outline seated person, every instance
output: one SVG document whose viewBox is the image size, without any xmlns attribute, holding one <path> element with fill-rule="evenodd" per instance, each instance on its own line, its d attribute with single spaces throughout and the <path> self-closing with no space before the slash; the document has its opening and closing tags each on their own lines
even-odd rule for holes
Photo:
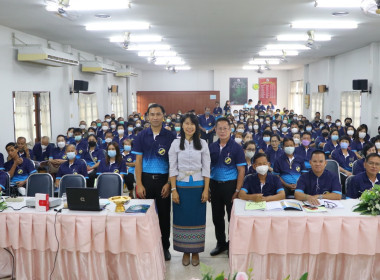
<svg viewBox="0 0 380 280">
<path fill-rule="evenodd" d="M 87 186 L 93 188 L 96 176 L 97 167 L 99 166 L 100 162 L 104 157 L 104 150 L 98 147 L 97 143 L 98 143 L 97 139 L 95 135 L 90 135 L 88 138 L 88 149 L 85 153 L 84 157 L 82 158 L 86 161 L 87 167 L 87 171 L 89 175 L 89 179 L 87 183 Z"/>
<path fill-rule="evenodd" d="M 285 199 L 285 194 L 284 189 L 278 177 L 274 175 L 268 173 L 269 166 L 270 164 L 267 157 L 264 153 L 259 153 L 254 156 L 253 161 L 257 174 L 251 174 L 245 177 L 242 188 L 239 193 L 239 198 L 245 200 L 251 200 L 256 202 L 265 201 L 272 201 Z"/>
<path fill-rule="evenodd" d="M 307 172 L 304 164 L 304 160 L 302 158 L 298 158 L 294 153 L 295 149 L 295 144 L 292 138 L 285 138 L 283 141 L 283 148 L 285 153 L 280 157 L 276 161 L 274 165 L 273 172 L 274 175 L 279 175 L 282 183 L 285 188 L 285 192 L 286 196 L 293 195 L 296 188 L 296 183 L 302 172 Z"/>
<path fill-rule="evenodd" d="M 356 132 L 354 137 L 354 141 L 353 141 L 350 143 L 351 151 L 355 153 L 358 159 L 363 159 L 361 151 L 363 150 L 364 146 L 364 145 L 368 143 L 367 138 L 369 138 L 369 136 L 367 136 L 367 130 L 366 125 L 363 124 L 359 126 Z"/>
<path fill-rule="evenodd" d="M 295 192 L 295 199 L 302 201 L 307 201 L 313 205 L 320 205 L 318 199 L 323 199 L 340 200 L 342 195 L 342 189 L 337 175 L 325 169 L 327 163 L 326 161 L 324 152 L 320 150 L 314 150 L 311 156 L 310 162 L 311 168 L 309 172 L 302 174 L 297 182 L 297 186 Z"/>
<path fill-rule="evenodd" d="M 132 139 L 136 138 L 135 137 L 135 134 L 133 133 L 134 129 L 133 123 L 128 123 L 127 130 L 127 138 Z"/>
<path fill-rule="evenodd" d="M 340 172 L 344 174 L 346 176 L 351 176 L 352 174 L 352 168 L 353 164 L 357 159 L 356 154 L 350 150 L 349 151 L 348 147 L 350 143 L 350 139 L 346 136 L 342 136 L 339 141 L 340 149 L 336 149 L 332 154 L 332 159 L 333 159 L 338 162 Z"/>
<path fill-rule="evenodd" d="M 179 122 L 175 122 L 174 126 L 174 130 L 173 133 L 177 139 L 181 138 L 181 133 L 180 135 L 181 127 L 181 123 Z"/>
<path fill-rule="evenodd" d="M 103 144 L 101 144 L 100 148 L 104 150 L 106 150 L 109 143 L 111 143 L 113 140 L 113 135 L 111 131 L 110 130 L 106 132 L 105 137 Z"/>
<path fill-rule="evenodd" d="M 66 154 L 68 161 L 67 161 L 60 165 L 60 166 L 57 173 L 55 184 L 56 188 L 60 187 L 59 186 L 60 179 L 65 175 L 70 174 L 79 174 L 83 175 L 87 180 L 88 178 L 87 168 L 85 162 L 81 159 L 76 158 L 77 153 L 76 149 L 74 145 L 71 144 L 66 147 Z"/>
<path fill-rule="evenodd" d="M 97 171 L 97 175 L 98 175 L 105 172 L 111 172 L 120 174 L 122 176 L 127 175 L 125 162 L 122 157 L 118 144 L 116 142 L 112 142 L 107 146 L 106 151 L 106 157 L 102 159 L 98 167 Z"/>
<path fill-rule="evenodd" d="M 49 158 L 49 173 L 52 174 L 56 174 L 58 171 L 59 166 L 63 163 L 67 161 L 66 150 L 65 152 L 66 145 L 66 141 L 64 135 L 58 135 L 57 138 L 57 147 L 56 147 L 52 150 L 50 155 Z"/>
<path fill-rule="evenodd" d="M 74 135 L 74 127 L 69 127 L 71 128 L 68 128 L 67 132 L 67 136 L 65 138 L 66 143 L 69 144 L 75 144 Z"/>
<path fill-rule="evenodd" d="M 365 172 L 360 173 L 352 178 L 347 188 L 347 192 L 346 199 L 352 199 L 359 198 L 364 191 L 372 188 L 376 184 L 380 183 L 380 156 L 376 153 L 371 153 L 366 156 L 364 165 L 365 169 Z"/>
<path fill-rule="evenodd" d="M 17 140 L 18 152 L 20 157 L 27 158 L 31 160 L 33 160 L 34 157 L 33 152 L 32 150 L 28 148 L 26 142 L 26 138 L 21 136 L 22 137 L 18 137 Z"/>
<path fill-rule="evenodd" d="M 83 159 L 83 157 L 88 148 L 88 144 L 86 139 L 84 139 L 82 135 L 82 131 L 80 128 L 76 128 L 75 127 L 74 132 L 75 145 L 77 153 L 76 155 L 77 159 Z"/>
<path fill-rule="evenodd" d="M 375 145 L 375 144 L 368 142 L 369 143 L 365 144 L 363 149 L 362 152 L 365 158 L 359 159 L 355 162 L 353 166 L 352 173 L 353 175 L 357 175 L 360 173 L 365 172 L 365 169 L 364 164 L 366 156 L 372 153 L 377 153 L 378 151 L 378 150 Z"/>
<path fill-rule="evenodd" d="M 327 126 L 323 126 L 321 130 L 321 135 L 317 137 L 316 142 L 315 140 L 316 145 L 316 149 L 323 150 L 324 148 L 324 147 L 329 139 L 329 133 L 330 129 Z"/>
<path fill-rule="evenodd" d="M 316 149 L 310 147 L 311 141 L 311 136 L 310 132 L 307 132 L 307 131 L 303 133 L 302 138 L 301 144 L 303 144 L 296 148 L 295 149 L 295 155 L 300 158 L 304 160 L 305 168 L 309 170 L 311 169 L 310 163 L 309 163 L 311 156 L 312 152 Z"/>
<path fill-rule="evenodd" d="M 273 170 L 274 164 L 278 158 L 284 154 L 284 151 L 280 148 L 280 144 L 281 144 L 279 135 L 275 134 L 272 134 L 270 142 L 271 144 L 265 152 L 270 162 L 270 170 L 268 171 L 272 172 Z"/>
<path fill-rule="evenodd" d="M 325 153 L 326 158 L 330 158 L 330 160 L 332 156 L 331 155 L 333 151 L 340 148 L 338 141 L 339 139 L 339 134 L 338 130 L 334 128 L 334 129 L 331 130 L 330 135 L 330 140 L 328 140 L 324 146 L 323 150 Z"/>
<path fill-rule="evenodd" d="M 245 165 L 245 176 L 249 174 L 253 174 L 257 172 L 253 169 L 252 160 L 256 152 L 256 145 L 254 141 L 249 141 L 244 143 L 243 148 L 247 165 Z"/>
<path fill-rule="evenodd" d="M 124 176 L 124 181 L 129 191 L 129 196 L 133 198 L 134 197 L 133 192 L 135 180 L 134 178 L 135 168 L 136 155 L 131 153 L 132 148 L 133 144 L 133 140 L 126 138 L 123 142 L 123 150 L 122 157 L 126 164 L 127 173 L 128 174 Z"/>
<path fill-rule="evenodd" d="M 118 124 L 117 127 L 117 136 L 115 136 L 111 142 L 115 142 L 119 144 L 119 146 L 123 146 L 123 140 L 128 137 L 126 137 L 124 128 L 124 124 Z M 121 150 L 122 152 L 122 149 Z"/>
<path fill-rule="evenodd" d="M 272 134 L 272 132 L 270 131 L 264 131 L 262 134 L 262 139 L 260 139 L 258 144 L 259 148 L 259 152 L 261 152 L 265 153 L 269 147 L 270 145 L 270 141 Z"/>
<path fill-rule="evenodd" d="M 0 170 L 4 170 L 4 157 L 2 153 L 0 153 Z"/>
<path fill-rule="evenodd" d="M 10 159 L 4 165 L 5 171 L 9 174 L 11 181 L 11 186 L 17 186 L 18 191 L 21 195 L 25 195 L 26 191 L 25 189 L 28 176 L 36 172 L 33 162 L 27 158 L 19 157 L 18 145 L 12 142 L 11 142 L 6 145 L 6 150 Z"/>
<path fill-rule="evenodd" d="M 44 135 L 41 139 L 41 142 L 35 144 L 33 148 L 33 153 L 34 157 L 33 160 L 40 162 L 44 161 L 48 161 L 51 153 L 54 148 L 54 144 L 50 143 L 50 141 L 49 137 L 45 136 Z"/>
<path fill-rule="evenodd" d="M 3 194 L 9 195 L 7 193 L 6 187 L 8 178 L 7 173 L 1 170 L 0 171 L 0 193 L 3 192 Z"/>
<path fill-rule="evenodd" d="M 101 138 L 103 140 L 105 139 L 106 133 L 110 128 L 109 127 L 109 123 L 107 121 L 103 121 L 102 124 L 101 129 L 98 130 L 97 137 Z"/>
</svg>

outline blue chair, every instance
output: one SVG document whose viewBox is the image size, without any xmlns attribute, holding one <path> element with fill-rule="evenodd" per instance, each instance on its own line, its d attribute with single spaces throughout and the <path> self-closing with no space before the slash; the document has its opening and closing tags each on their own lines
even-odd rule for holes
<svg viewBox="0 0 380 280">
<path fill-rule="evenodd" d="M 327 160 L 326 169 L 329 171 L 337 175 L 339 179 L 339 183 L 341 183 L 340 173 L 339 168 L 339 164 L 335 160 L 329 159 Z"/>
<path fill-rule="evenodd" d="M 86 188 L 86 180 L 83 175 L 79 174 L 65 174 L 60 180 L 59 184 L 59 188 L 58 197 L 62 197 L 62 194 L 66 192 L 66 188 L 68 187 L 75 188 Z"/>
<path fill-rule="evenodd" d="M 29 176 L 27 180 L 26 191 L 26 196 L 35 196 L 36 193 L 40 193 L 49 194 L 50 197 L 53 197 L 54 189 L 54 185 L 53 178 L 50 174 L 46 173 L 34 173 Z"/>
<path fill-rule="evenodd" d="M 344 189 L 345 187 L 345 192 L 347 195 L 347 190 L 351 188 L 351 180 L 353 179 L 354 175 L 350 175 L 352 176 L 348 176 L 345 182 L 345 184 Z"/>
<path fill-rule="evenodd" d="M 114 173 L 103 173 L 98 176 L 96 183 L 96 188 L 98 189 L 100 198 L 107 198 L 115 196 L 121 196 L 123 192 L 123 180 L 120 174 Z"/>
</svg>

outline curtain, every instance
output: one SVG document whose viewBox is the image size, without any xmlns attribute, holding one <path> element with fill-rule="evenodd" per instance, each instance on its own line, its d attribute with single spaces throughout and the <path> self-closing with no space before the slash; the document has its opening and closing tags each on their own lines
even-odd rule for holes
<svg viewBox="0 0 380 280">
<path fill-rule="evenodd" d="M 41 92 L 40 95 L 40 107 L 41 113 L 40 111 L 41 123 L 41 137 L 46 136 L 48 136 L 51 140 L 51 125 L 50 120 L 51 122 L 50 113 L 50 93 L 48 92 Z"/>
<path fill-rule="evenodd" d="M 360 91 L 345 91 L 347 92 L 342 92 L 341 97 L 341 121 L 343 122 L 346 117 L 348 117 L 352 118 L 354 127 L 358 127 L 360 124 L 360 119 L 361 115 L 360 111 L 361 107 L 361 95 Z"/>
<path fill-rule="evenodd" d="M 92 121 L 97 119 L 98 117 L 97 97 L 95 93 L 91 94 L 79 93 L 78 101 L 79 107 L 79 112 L 80 120 L 85 120 L 88 126 Z"/>
<path fill-rule="evenodd" d="M 111 95 L 111 109 L 115 114 L 116 118 L 120 117 L 124 117 L 123 106 L 123 101 L 122 94 L 120 93 L 110 93 Z"/>
<path fill-rule="evenodd" d="M 295 113 L 300 114 L 302 114 L 303 98 L 303 81 L 292 81 L 290 87 L 290 94 L 289 105 L 289 109 L 293 109 Z"/>
<path fill-rule="evenodd" d="M 16 92 L 15 91 L 14 106 L 15 135 L 16 139 L 21 136 L 25 137 L 28 144 L 32 145 L 36 136 L 34 127 L 35 119 L 34 114 L 35 108 L 33 92 L 27 92 L 20 91 Z"/>
<path fill-rule="evenodd" d="M 324 116 L 323 111 L 324 94 L 322 93 L 316 93 L 316 92 L 311 94 L 311 118 L 313 121 L 316 112 L 320 112 L 321 116 Z"/>
</svg>

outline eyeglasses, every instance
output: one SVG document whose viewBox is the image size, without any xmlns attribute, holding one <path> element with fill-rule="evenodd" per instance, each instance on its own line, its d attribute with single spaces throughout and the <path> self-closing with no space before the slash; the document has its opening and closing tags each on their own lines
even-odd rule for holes
<svg viewBox="0 0 380 280">
<path fill-rule="evenodd" d="M 220 131 L 226 131 L 230 129 L 231 128 L 225 127 L 218 127 L 217 130 Z"/>
<path fill-rule="evenodd" d="M 380 165 L 380 163 L 370 162 L 366 162 L 366 164 L 370 166 L 374 166 L 379 167 Z"/>
<path fill-rule="evenodd" d="M 324 204 L 325 208 L 332 209 L 337 207 L 337 204 L 333 202 L 329 201 L 324 201 Z"/>
</svg>

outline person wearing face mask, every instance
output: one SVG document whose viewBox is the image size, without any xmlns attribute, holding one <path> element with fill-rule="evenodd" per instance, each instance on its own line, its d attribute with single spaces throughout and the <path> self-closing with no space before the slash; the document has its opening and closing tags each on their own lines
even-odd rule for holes
<svg viewBox="0 0 380 280">
<path fill-rule="evenodd" d="M 330 133 L 330 139 L 328 140 L 327 141 L 323 148 L 323 150 L 326 156 L 326 158 L 330 158 L 331 160 L 331 155 L 333 151 L 340 148 L 338 141 L 339 139 L 339 133 L 337 129 L 335 128 L 333 128 Z"/>
<path fill-rule="evenodd" d="M 272 134 L 272 132 L 270 131 L 264 131 L 262 135 L 262 138 L 259 143 L 259 152 L 263 152 L 265 153 L 270 146 L 270 141 Z"/>
<path fill-rule="evenodd" d="M 112 132 L 111 131 L 107 131 L 106 134 L 105 138 L 103 142 L 100 147 L 104 150 L 106 150 L 108 145 L 112 142 L 114 137 L 113 136 Z"/>
<path fill-rule="evenodd" d="M 104 157 L 104 153 L 103 149 L 99 148 L 97 143 L 98 143 L 97 139 L 95 135 L 90 135 L 88 138 L 88 149 L 85 154 L 83 158 L 86 162 L 87 166 L 87 170 L 89 177 L 89 178 L 87 182 L 87 187 L 92 187 L 93 189 L 96 176 L 97 167 L 99 166 L 100 162 Z"/>
<path fill-rule="evenodd" d="M 99 175 L 106 172 L 116 173 L 120 174 L 122 178 L 126 175 L 127 175 L 126 164 L 122 157 L 121 153 L 120 152 L 119 145 L 115 142 L 110 142 L 106 149 L 106 156 L 100 161 L 96 174 Z"/>
<path fill-rule="evenodd" d="M 173 133 L 177 139 L 181 138 L 181 132 L 180 134 L 181 128 L 181 124 L 180 122 L 176 122 L 174 125 L 174 128 Z"/>
<path fill-rule="evenodd" d="M 317 149 L 322 150 L 323 150 L 324 147 L 329 139 L 328 137 L 329 135 L 329 129 L 326 125 L 325 128 L 324 126 L 321 132 L 321 135 L 317 137 L 316 142 L 315 140 L 316 147 Z"/>
<path fill-rule="evenodd" d="M 96 133 L 97 127 L 98 129 L 97 122 L 96 121 L 92 121 L 90 127 L 88 128 L 93 128 L 95 131 Z"/>
<path fill-rule="evenodd" d="M 374 143 L 368 142 L 369 143 L 365 144 L 363 149 L 362 152 L 364 156 L 362 159 L 358 159 L 358 160 L 354 162 L 352 172 L 353 175 L 357 175 L 362 172 L 364 172 L 366 171 L 364 165 L 365 160 L 367 156 L 368 155 L 372 153 L 378 153 L 378 149 L 376 147 Z"/>
<path fill-rule="evenodd" d="M 65 150 L 66 146 L 65 136 L 63 135 L 58 135 L 56 139 L 57 143 L 57 147 L 56 147 L 52 150 L 50 155 L 49 158 L 49 167 L 48 169 L 50 174 L 56 174 L 58 171 L 59 166 L 63 163 L 67 161 L 66 148 Z"/>
<path fill-rule="evenodd" d="M 223 112 L 222 107 L 221 109 L 220 104 L 217 100 L 215 103 L 215 106 L 213 110 L 213 114 L 215 119 L 217 119 L 221 117 Z"/>
<path fill-rule="evenodd" d="M 234 139 L 237 144 L 242 145 L 243 135 L 242 133 L 238 132 L 236 132 L 234 136 Z"/>
<path fill-rule="evenodd" d="M 32 159 L 38 162 L 48 161 L 51 153 L 54 148 L 54 144 L 50 143 L 50 141 L 49 137 L 45 136 L 43 136 L 40 143 L 36 143 L 33 148 L 33 152 L 34 158 Z"/>
<path fill-rule="evenodd" d="M 352 175 L 352 170 L 353 164 L 357 159 L 356 154 L 350 150 L 348 148 L 350 143 L 350 139 L 346 136 L 342 136 L 339 141 L 340 149 L 336 149 L 332 154 L 332 159 L 333 159 L 338 162 L 339 166 L 339 169 L 341 176 L 340 175 L 342 185 L 344 185 L 347 177 Z"/>
<path fill-rule="evenodd" d="M 253 139 L 256 144 L 257 146 L 258 144 L 261 140 L 262 139 L 262 135 L 260 127 L 260 123 L 257 121 L 256 120 L 253 124 L 253 129 L 252 133 Z"/>
<path fill-rule="evenodd" d="M 292 137 L 292 136 L 289 132 L 289 127 L 288 129 L 287 124 L 283 123 L 281 125 L 280 137 L 282 141 L 283 139 L 288 137 Z"/>
<path fill-rule="evenodd" d="M 236 131 L 236 127 L 234 123 L 230 123 L 230 132 L 231 130 L 230 136 L 233 140 L 234 139 L 234 135 Z"/>
<path fill-rule="evenodd" d="M 237 127 L 236 132 L 243 134 L 245 131 L 245 127 L 243 123 L 238 123 Z"/>
<path fill-rule="evenodd" d="M 301 144 L 299 147 L 295 148 L 295 156 L 299 158 L 303 159 L 305 166 L 306 169 L 309 170 L 311 169 L 311 166 L 309 162 L 310 162 L 311 156 L 315 149 L 310 147 L 311 141 L 311 134 L 308 132 L 304 132 L 302 136 L 302 139 Z"/>
<path fill-rule="evenodd" d="M 343 136 L 345 133 L 343 129 L 342 123 L 340 119 L 336 119 L 335 122 L 335 127 L 338 131 L 339 137 Z"/>
<path fill-rule="evenodd" d="M 292 122 L 291 124 L 290 133 L 291 131 L 291 136 L 293 136 L 293 134 L 299 132 L 299 127 L 297 123 L 296 122 Z"/>
<path fill-rule="evenodd" d="M 60 165 L 59 169 L 58 170 L 55 183 L 55 187 L 58 188 L 60 180 L 64 175 L 69 174 L 78 174 L 83 175 L 87 180 L 88 178 L 87 167 L 85 163 L 80 159 L 76 158 L 77 152 L 77 151 L 74 145 L 71 144 L 66 147 L 66 155 L 68 160 Z M 81 135 L 81 131 L 79 128 L 79 132 Z"/>
<path fill-rule="evenodd" d="M 79 127 L 82 131 L 82 136 L 83 138 L 87 138 L 88 137 L 88 133 L 86 129 L 86 122 L 84 121 L 80 121 Z"/>
<path fill-rule="evenodd" d="M 256 173 L 256 171 L 253 167 L 252 162 L 254 155 L 255 157 L 256 151 L 256 145 L 254 141 L 248 141 L 244 143 L 243 148 L 247 165 L 245 167 L 245 176 L 247 175 Z"/>
<path fill-rule="evenodd" d="M 82 159 L 84 155 L 88 148 L 88 144 L 86 140 L 82 138 L 82 132 L 80 128 L 75 128 L 74 130 L 75 148 L 76 146 L 77 156 L 78 159 Z"/>
<path fill-rule="evenodd" d="M 363 159 L 361 151 L 363 150 L 364 145 L 368 143 L 366 139 L 367 135 L 367 131 L 365 127 L 362 125 L 360 126 L 359 126 L 356 132 L 354 139 L 354 141 L 352 141 L 350 145 L 351 151 L 353 151 L 356 155 L 358 159 Z"/>
<path fill-rule="evenodd" d="M 246 142 L 254 140 L 253 139 L 252 134 L 248 132 L 243 133 L 243 139 L 242 144 L 246 143 Z"/>
<path fill-rule="evenodd" d="M 134 192 L 133 194 L 135 180 L 134 177 L 135 171 L 135 167 L 136 155 L 131 153 L 132 148 L 133 144 L 133 140 L 129 139 L 124 139 L 122 143 L 123 144 L 123 148 L 122 157 L 126 164 L 127 175 L 124 176 L 124 180 L 125 184 L 126 185 L 129 192 L 129 196 L 134 199 Z"/>
<path fill-rule="evenodd" d="M 96 129 L 92 128 L 94 127 L 89 127 L 87 131 L 88 136 L 92 135 L 96 135 Z"/>
<path fill-rule="evenodd" d="M 141 128 L 142 126 L 142 121 L 141 120 L 137 120 L 135 123 L 135 127 L 137 128 Z"/>
<path fill-rule="evenodd" d="M 172 116 L 168 115 L 165 120 L 165 122 L 163 126 L 170 131 L 172 131 L 174 128 L 174 123 L 173 125 L 171 117 Z M 167 128 L 169 127 L 170 129 Z"/>
<path fill-rule="evenodd" d="M 293 195 L 296 188 L 296 183 L 299 178 L 303 172 L 307 172 L 304 164 L 304 160 L 302 158 L 298 158 L 295 154 L 295 144 L 293 138 L 285 138 L 283 141 L 283 149 L 285 153 L 276 160 L 273 170 L 273 174 L 279 176 L 282 183 L 285 188 L 286 197 Z"/>
<path fill-rule="evenodd" d="M 126 133 L 125 135 L 124 125 L 122 124 L 118 124 L 116 130 L 118 134 L 116 137 L 114 137 L 112 141 L 118 143 L 121 148 L 121 153 L 123 150 L 122 148 L 123 144 L 122 144 L 124 139 L 127 138 Z"/>
<path fill-rule="evenodd" d="M 199 121 L 199 125 L 201 132 L 201 139 L 204 139 L 209 145 L 213 143 L 214 134 L 215 126 L 215 118 L 210 113 L 211 111 L 209 107 L 205 107 L 205 114 L 201 115 L 198 119 Z"/>
<path fill-rule="evenodd" d="M 109 125 L 112 120 L 109 114 L 106 114 L 104 118 L 104 122 L 105 120 Z"/>
<path fill-rule="evenodd" d="M 346 128 L 346 134 L 344 135 L 348 136 L 350 140 L 350 145 L 354 140 L 354 136 L 356 133 L 356 131 L 354 127 L 353 126 L 349 126 L 347 127 Z"/>
<path fill-rule="evenodd" d="M 334 127 L 335 125 L 335 123 L 332 123 L 332 120 L 331 115 L 327 115 L 325 119 L 325 125 L 329 127 L 330 128 Z"/>
<path fill-rule="evenodd" d="M 270 145 L 266 151 L 267 152 L 265 152 L 269 160 L 270 164 L 269 171 L 272 172 L 273 170 L 274 165 L 277 159 L 281 157 L 284 153 L 284 152 L 280 147 L 281 141 L 279 136 L 277 135 L 272 135 L 270 139 Z"/>
<path fill-rule="evenodd" d="M 110 129 L 114 137 L 117 137 L 118 136 L 117 127 L 116 121 L 112 120 L 110 123 Z"/>
<path fill-rule="evenodd" d="M 371 143 L 374 143 L 378 151 L 379 150 L 380 152 L 380 135 L 379 135 L 375 137 L 374 136 L 373 141 L 371 139 Z"/>
<path fill-rule="evenodd" d="M 315 142 L 318 136 L 318 135 L 313 129 L 313 127 L 311 123 L 307 123 L 305 127 L 305 131 L 310 133 L 311 135 L 311 147 L 315 147 Z"/>
<path fill-rule="evenodd" d="M 271 121 L 270 117 L 265 117 L 265 120 L 263 125 L 262 126 L 262 130 L 264 130 L 268 127 L 272 128 L 271 127 Z"/>
<path fill-rule="evenodd" d="M 65 138 L 66 143 L 71 144 L 75 144 L 74 133 L 74 127 L 69 127 L 71 128 L 68 128 L 67 132 L 67 136 Z"/>
<path fill-rule="evenodd" d="M 135 137 L 134 128 L 133 124 L 129 123 L 127 127 L 127 131 L 126 136 L 128 139 L 134 140 L 136 136 Z"/>
<path fill-rule="evenodd" d="M 345 117 L 343 130 L 345 135 L 347 135 L 347 131 L 348 127 L 352 126 L 352 118 L 347 117 L 346 119 Z"/>
<path fill-rule="evenodd" d="M 225 115 L 229 115 L 227 114 L 231 112 L 231 110 L 230 102 L 231 101 L 227 100 L 223 109 L 224 109 Z"/>
<path fill-rule="evenodd" d="M 266 201 L 275 201 L 285 199 L 285 192 L 282 184 L 278 177 L 274 175 L 268 173 L 269 166 L 270 164 L 267 157 L 264 153 L 259 153 L 254 156 L 253 163 L 254 161 L 254 167 L 258 173 L 254 174 L 251 174 L 245 177 L 243 185 L 239 193 L 239 198 L 245 200 L 249 200 L 257 202 Z"/>
<path fill-rule="evenodd" d="M 100 130 L 98 131 L 97 136 L 97 137 L 102 139 L 103 141 L 105 138 L 106 133 L 109 129 L 109 125 L 108 122 L 104 121 L 103 123 L 102 121 L 102 126 Z"/>
<path fill-rule="evenodd" d="M 378 126 L 378 135 L 375 136 L 370 139 L 370 142 L 375 143 L 376 139 L 380 137 L 380 126 Z"/>
</svg>

